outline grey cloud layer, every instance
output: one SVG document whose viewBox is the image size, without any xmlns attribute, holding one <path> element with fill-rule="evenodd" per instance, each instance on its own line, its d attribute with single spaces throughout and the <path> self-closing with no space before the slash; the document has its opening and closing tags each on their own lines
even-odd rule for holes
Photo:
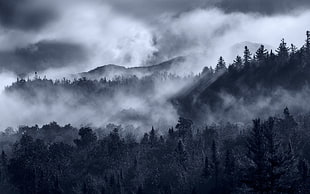
<svg viewBox="0 0 310 194">
<path fill-rule="evenodd" d="M 228 13 L 236 12 L 247 13 L 258 13 L 271 15 L 276 14 L 285 14 L 291 11 L 295 11 L 297 9 L 306 8 L 310 8 L 310 1 L 306 0 L 190 0 L 192 1 L 184 0 L 152 0 L 154 1 L 136 0 L 129 1 L 121 0 L 103 0 L 107 3 L 118 9 L 122 12 L 126 12 L 140 17 L 150 19 L 150 17 L 155 17 L 161 14 L 173 14 L 176 16 L 181 13 L 190 11 L 199 8 L 199 9 L 214 8 L 219 8 L 223 10 Z"/>
<path fill-rule="evenodd" d="M 271 15 L 274 14 L 285 14 L 289 12 L 301 9 L 309 8 L 310 6 L 310 1 L 308 0 L 222 0 L 215 4 L 215 6 L 220 8 L 227 12 L 237 12 L 248 13 L 252 12 Z"/>
<path fill-rule="evenodd" d="M 305 20 L 306 16 L 293 16 L 286 12 L 297 10 L 302 7 L 304 9 L 310 5 L 310 1 L 304 0 L 195 0 L 133 0 L 129 1 L 121 0 L 69 0 L 65 1 L 57 0 L 52 1 L 44 0 L 0 0 L 0 69 L 13 71 L 17 73 L 25 73 L 53 68 L 64 67 L 82 63 L 86 64 L 84 70 L 88 70 L 97 66 L 112 63 L 128 66 L 144 65 L 158 62 L 181 55 L 189 55 L 193 53 L 198 53 L 203 56 L 201 65 L 213 65 L 219 55 L 225 55 L 223 48 L 242 41 L 251 41 L 269 44 L 275 46 L 282 37 L 288 37 L 290 42 L 296 43 L 296 38 L 291 38 L 297 31 L 301 38 L 307 26 Z M 37 45 L 40 51 L 28 53 L 28 45 Z M 274 20 L 276 24 L 286 25 L 281 28 L 274 29 Z M 20 48 L 25 48 L 27 54 L 20 54 Z M 263 13 L 258 18 L 249 13 Z M 264 31 L 259 31 L 260 26 L 264 26 Z M 291 27 L 290 32 L 282 33 Z M 276 17 L 280 12 L 283 17 Z M 47 43 L 46 40 L 52 40 Z"/>
<path fill-rule="evenodd" d="M 74 65 L 74 62 L 78 64 L 82 61 L 86 61 L 86 54 L 83 48 L 78 45 L 70 43 L 58 42 L 44 41 L 34 44 L 30 45 L 25 48 L 19 48 L 13 51 L 6 51 L 0 52 L 0 63 L 1 64 L 0 70 L 7 70 L 20 74 L 32 73 L 35 71 L 40 71 L 45 70 L 51 68 L 60 68 L 66 65 Z"/>
<path fill-rule="evenodd" d="M 33 5 L 37 1 L 29 0 L 0 0 L 0 21 L 3 26 L 10 28 L 14 28 L 24 30 L 37 30 L 43 27 L 48 23 L 53 20 L 56 16 L 52 11 L 52 10 L 47 7 Z"/>
</svg>

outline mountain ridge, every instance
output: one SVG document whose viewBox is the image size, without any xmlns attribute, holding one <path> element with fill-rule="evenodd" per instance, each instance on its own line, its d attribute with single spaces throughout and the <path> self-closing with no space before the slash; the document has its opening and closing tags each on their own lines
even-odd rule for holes
<svg viewBox="0 0 310 194">
<path fill-rule="evenodd" d="M 112 78 L 119 76 L 137 76 L 139 77 L 156 73 L 161 73 L 168 72 L 174 68 L 178 68 L 184 61 L 185 63 L 186 58 L 182 56 L 179 56 L 157 64 L 148 66 L 132 67 L 126 67 L 118 65 L 112 64 L 111 64 L 100 66 L 86 72 L 81 72 L 83 73 L 78 74 L 78 76 L 83 77 L 85 77 L 89 79 Z"/>
</svg>

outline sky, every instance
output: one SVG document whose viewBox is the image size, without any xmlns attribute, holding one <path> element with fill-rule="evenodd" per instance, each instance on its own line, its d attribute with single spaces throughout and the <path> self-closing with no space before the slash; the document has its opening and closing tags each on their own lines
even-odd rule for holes
<svg viewBox="0 0 310 194">
<path fill-rule="evenodd" d="M 293 43 L 300 47 L 304 43 L 306 29 L 310 29 L 309 21 L 310 15 L 310 1 L 306 0 L 193 0 L 101 0 L 68 0 L 64 1 L 58 0 L 51 1 L 45 0 L 0 0 L 0 72 L 11 72 L 18 75 L 32 74 L 36 71 L 52 76 L 63 76 L 67 74 L 88 70 L 106 64 L 115 64 L 129 67 L 155 64 L 179 56 L 189 56 L 187 71 L 199 72 L 204 66 L 215 66 L 219 56 L 223 55 L 227 62 L 231 62 L 236 53 L 232 49 L 235 45 L 250 42 L 268 45 L 275 49 L 283 37 L 289 44 Z"/>
</svg>

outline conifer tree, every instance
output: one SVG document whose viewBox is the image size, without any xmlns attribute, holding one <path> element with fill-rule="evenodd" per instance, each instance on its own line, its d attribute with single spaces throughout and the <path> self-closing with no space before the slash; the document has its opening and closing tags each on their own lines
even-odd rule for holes
<svg viewBox="0 0 310 194">
<path fill-rule="evenodd" d="M 235 185 L 235 179 L 236 181 L 235 172 L 235 160 L 233 155 L 230 150 L 228 150 L 226 151 L 225 162 L 224 169 L 224 173 L 225 189 L 227 193 L 232 193 L 232 191 Z"/>
<path fill-rule="evenodd" d="M 247 174 L 244 181 L 254 192 L 263 193 L 266 191 L 266 171 L 267 169 L 265 157 L 266 157 L 265 151 L 264 140 L 264 136 L 263 131 L 261 125 L 260 119 L 255 119 L 257 120 L 253 120 L 253 127 L 250 135 L 248 139 L 248 152 L 247 156 L 249 159 L 251 163 L 250 162 L 251 165 L 247 171 Z"/>
<path fill-rule="evenodd" d="M 234 61 L 233 63 L 234 67 L 238 70 L 242 68 L 243 63 L 242 58 L 238 55 Z"/>
<path fill-rule="evenodd" d="M 204 178 L 208 178 L 211 174 L 209 173 L 211 173 L 209 167 L 209 163 L 208 156 L 206 156 L 205 159 L 203 171 L 202 175 Z"/>
<path fill-rule="evenodd" d="M 264 45 L 261 45 L 257 51 L 256 52 L 255 58 L 258 63 L 262 63 L 266 60 L 268 53 L 269 52 L 265 49 Z"/>
<path fill-rule="evenodd" d="M 279 58 L 280 63 L 282 63 L 286 62 L 289 56 L 289 48 L 286 46 L 287 44 L 284 39 L 282 39 L 280 44 L 276 51 Z"/>
<path fill-rule="evenodd" d="M 213 140 L 212 143 L 211 152 L 212 150 L 212 159 L 213 175 L 215 179 L 217 185 L 218 184 L 219 168 L 219 162 L 218 153 L 217 146 L 215 140 Z"/>
<path fill-rule="evenodd" d="M 293 56 L 297 53 L 298 49 L 294 44 L 291 44 L 290 51 L 290 56 Z"/>
<path fill-rule="evenodd" d="M 141 140 L 141 144 L 144 144 L 145 145 L 149 143 L 149 134 L 147 133 L 146 132 Z"/>
<path fill-rule="evenodd" d="M 219 58 L 217 65 L 216 64 L 216 68 L 215 71 L 218 72 L 223 71 L 221 70 L 226 70 L 227 69 L 226 64 L 222 56 Z"/>
<path fill-rule="evenodd" d="M 309 192 L 310 184 L 310 180 L 309 182 L 310 176 L 309 165 L 307 161 L 304 159 L 300 159 L 298 165 L 298 173 L 300 177 L 299 180 L 301 184 L 299 189 L 301 193 L 306 193 L 308 189 Z"/>
<path fill-rule="evenodd" d="M 250 51 L 247 46 L 245 46 L 243 59 L 244 61 L 244 65 L 247 66 L 249 65 L 252 59 L 252 55 Z"/>
<path fill-rule="evenodd" d="M 158 141 L 156 133 L 154 129 L 154 127 L 152 127 L 152 128 L 149 135 L 149 144 L 150 142 L 151 146 L 154 146 L 157 142 Z"/>
<path fill-rule="evenodd" d="M 310 52 L 310 31 L 307 31 L 306 34 L 306 43 L 305 47 L 306 45 L 306 51 L 308 55 Z"/>
<path fill-rule="evenodd" d="M 185 164 L 188 159 L 187 153 L 185 149 L 185 147 L 182 141 L 183 140 L 179 140 L 176 150 L 176 154 L 178 163 L 185 169 L 183 170 L 186 170 L 186 166 Z"/>
</svg>

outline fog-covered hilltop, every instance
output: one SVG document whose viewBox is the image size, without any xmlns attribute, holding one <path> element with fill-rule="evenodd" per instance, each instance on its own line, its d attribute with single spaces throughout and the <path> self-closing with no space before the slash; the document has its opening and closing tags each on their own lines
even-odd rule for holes
<svg viewBox="0 0 310 194">
<path fill-rule="evenodd" d="M 175 61 L 184 60 L 179 58 L 161 64 L 148 67 L 126 68 L 120 67 L 126 71 L 126 75 L 119 72 L 114 72 L 106 78 L 105 75 L 108 68 L 109 74 L 112 66 L 105 66 L 100 68 L 83 74 L 89 78 L 83 77 L 71 79 L 52 80 L 46 78 L 42 78 L 38 75 L 30 79 L 19 79 L 6 88 L 4 94 L 2 95 L 3 101 L 14 101 L 16 105 L 12 108 L 16 111 L 23 111 L 23 113 L 18 119 L 11 117 L 1 124 L 4 128 L 10 126 L 41 124 L 51 121 L 56 121 L 62 124 L 70 123 L 75 126 L 88 125 L 100 127 L 112 123 L 132 126 L 141 135 L 145 128 L 152 125 L 161 128 L 169 127 L 171 122 L 175 121 L 178 117 L 176 110 L 172 105 L 170 101 L 182 89 L 199 77 L 194 75 L 180 76 L 169 73 Z"/>
<path fill-rule="evenodd" d="M 308 87 L 310 70 L 309 59 L 309 34 L 305 45 L 299 49 L 293 45 L 288 46 L 284 39 L 275 51 L 268 51 L 262 44 L 257 51 L 252 51 L 245 47 L 243 57 L 237 56 L 233 63 L 227 65 L 223 57 L 221 57 L 215 69 L 206 66 L 200 74 L 194 75 L 189 71 L 186 76 L 178 76 L 176 72 L 184 67 L 186 59 L 182 57 L 175 58 L 159 64 L 150 66 L 129 68 L 113 65 L 102 66 L 84 73 L 78 74 L 80 78 L 59 80 L 55 81 L 37 77 L 29 80 L 19 79 L 6 89 L 6 93 L 34 106 L 42 105 L 42 111 L 49 105 L 61 106 L 63 111 L 56 111 L 48 114 L 55 120 L 64 123 L 83 124 L 81 121 L 98 126 L 113 122 L 131 124 L 137 127 L 143 127 L 160 123 L 166 126 L 179 116 L 187 117 L 199 123 L 224 121 L 248 123 L 252 118 L 277 114 L 286 106 L 290 107 L 292 112 L 305 113 L 310 109 L 306 99 L 310 96 L 310 91 Z M 39 117 L 40 123 L 48 122 L 45 116 Z M 98 115 L 104 115 L 105 119 L 98 123 L 99 119 Z M 71 117 L 66 119 L 61 115 L 70 113 Z M 24 118 L 32 117 L 34 113 L 30 112 Z"/>
</svg>

